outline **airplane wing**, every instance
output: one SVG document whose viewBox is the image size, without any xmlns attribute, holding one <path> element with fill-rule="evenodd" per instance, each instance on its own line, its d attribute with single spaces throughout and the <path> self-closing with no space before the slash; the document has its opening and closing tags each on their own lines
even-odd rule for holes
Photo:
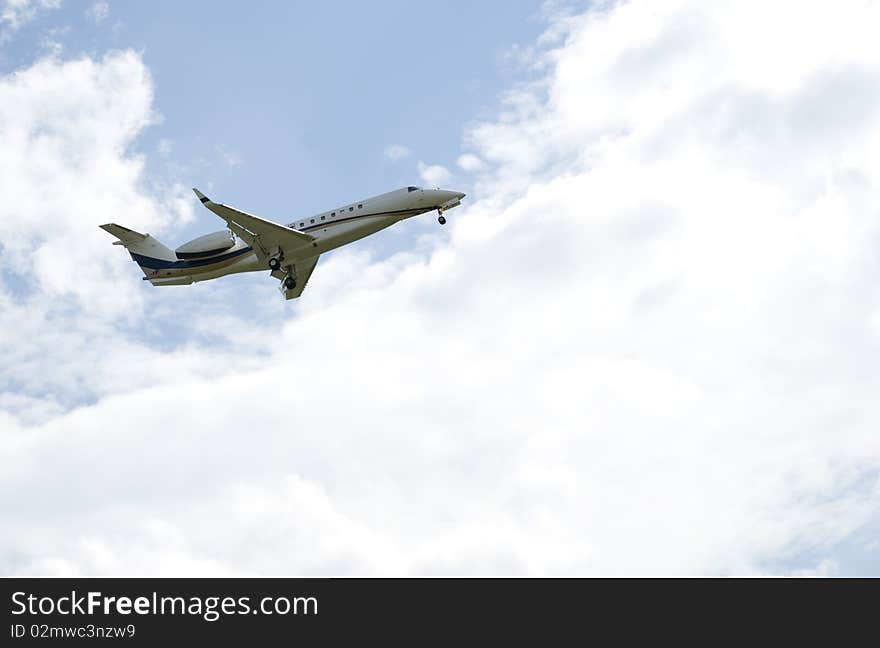
<svg viewBox="0 0 880 648">
<path fill-rule="evenodd" d="M 192 188 L 201 202 L 210 210 L 226 221 L 230 229 L 247 243 L 263 258 L 267 259 L 279 250 L 288 258 L 294 258 L 303 256 L 296 251 L 302 248 L 304 252 L 314 242 L 315 238 L 303 232 L 258 217 L 241 211 L 223 204 L 213 202 L 197 189 Z"/>
<path fill-rule="evenodd" d="M 319 256 L 316 256 L 294 263 L 297 286 L 291 290 L 285 289 L 283 283 L 279 288 L 286 299 L 291 299 L 298 298 L 302 293 L 312 273 L 318 262 Z M 271 273 L 273 277 L 282 280 L 286 277 L 283 271 L 277 270 Z"/>
</svg>

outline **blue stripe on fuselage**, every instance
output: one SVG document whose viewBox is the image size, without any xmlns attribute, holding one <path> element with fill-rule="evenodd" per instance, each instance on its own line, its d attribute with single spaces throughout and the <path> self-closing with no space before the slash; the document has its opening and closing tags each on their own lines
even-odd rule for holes
<svg viewBox="0 0 880 648">
<path fill-rule="evenodd" d="M 131 258 L 142 267 L 152 269 L 184 269 L 205 266 L 221 262 L 229 259 L 252 251 L 252 247 L 246 247 L 226 254 L 205 259 L 191 260 L 168 261 L 145 256 L 130 252 Z"/>
</svg>

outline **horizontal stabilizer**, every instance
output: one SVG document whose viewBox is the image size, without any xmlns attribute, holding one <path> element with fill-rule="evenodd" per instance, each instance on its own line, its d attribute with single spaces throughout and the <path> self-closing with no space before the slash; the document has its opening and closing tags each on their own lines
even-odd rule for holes
<svg viewBox="0 0 880 648">
<path fill-rule="evenodd" d="M 152 262 L 157 260 L 167 262 L 177 262 L 176 254 L 159 241 L 148 234 L 143 234 L 114 223 L 100 225 L 100 227 L 118 239 L 114 244 L 124 246 L 129 252 L 134 260 L 139 264 L 146 275 L 150 276 L 153 272 L 148 265 L 142 264 L 143 259 Z"/>
<path fill-rule="evenodd" d="M 101 228 L 119 239 L 119 241 L 113 244 L 130 245 L 145 240 L 148 236 L 114 223 L 110 223 L 108 224 L 100 225 Z"/>
</svg>

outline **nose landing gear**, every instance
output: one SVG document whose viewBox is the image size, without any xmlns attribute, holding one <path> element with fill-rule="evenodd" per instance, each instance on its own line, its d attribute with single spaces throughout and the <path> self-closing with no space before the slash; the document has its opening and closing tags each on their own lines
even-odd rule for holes
<svg viewBox="0 0 880 648">
<path fill-rule="evenodd" d="M 297 286 L 296 281 L 292 276 L 287 276 L 284 280 L 284 285 L 285 289 L 289 290 L 293 290 Z"/>
<path fill-rule="evenodd" d="M 277 270 L 282 266 L 280 261 L 278 257 L 273 257 L 268 260 L 268 264 L 269 268 L 273 271 Z"/>
<path fill-rule="evenodd" d="M 438 221 L 440 225 L 445 225 L 446 223 L 446 218 L 442 214 L 438 217 Z"/>
</svg>

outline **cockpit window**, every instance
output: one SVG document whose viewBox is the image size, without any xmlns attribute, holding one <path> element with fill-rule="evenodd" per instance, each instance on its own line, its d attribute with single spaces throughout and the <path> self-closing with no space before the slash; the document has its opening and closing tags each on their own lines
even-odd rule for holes
<svg viewBox="0 0 880 648">
<path fill-rule="evenodd" d="M 409 186 L 408 188 L 408 192 L 412 192 L 418 190 L 419 188 L 420 187 L 413 186 Z"/>
</svg>

